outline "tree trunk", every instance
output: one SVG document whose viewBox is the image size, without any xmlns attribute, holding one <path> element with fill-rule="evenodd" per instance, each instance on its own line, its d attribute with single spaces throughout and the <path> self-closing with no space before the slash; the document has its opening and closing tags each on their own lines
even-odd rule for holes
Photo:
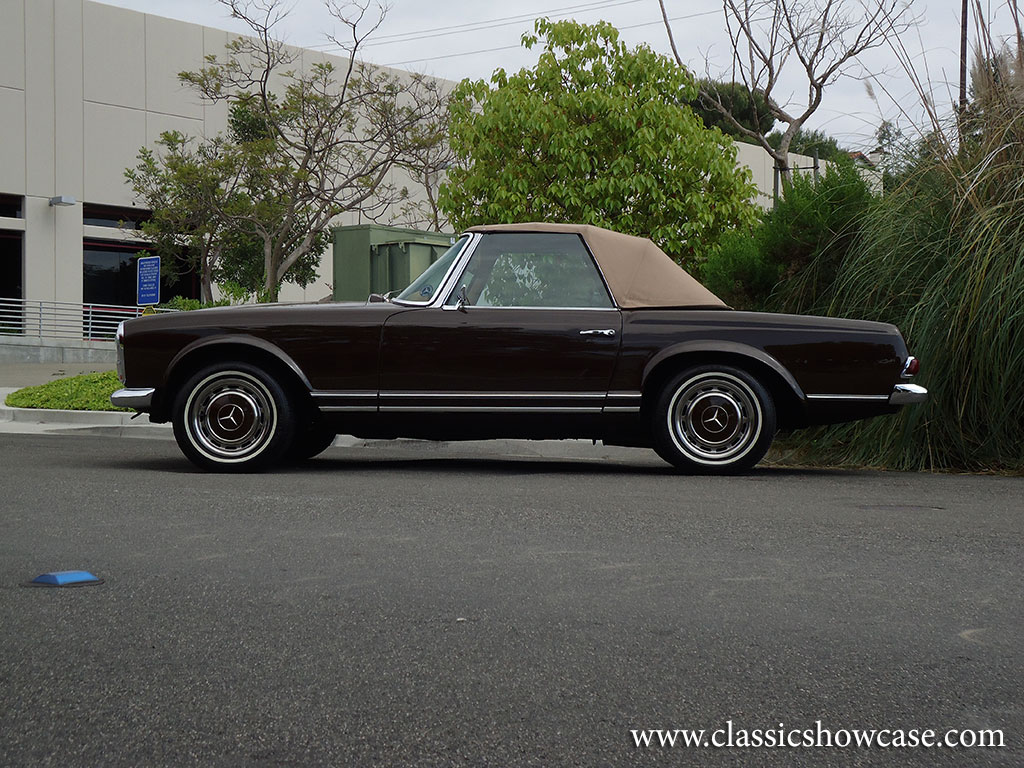
<svg viewBox="0 0 1024 768">
<path fill-rule="evenodd" d="M 274 250 L 272 242 L 265 240 L 264 245 L 265 274 L 264 293 L 263 300 L 269 302 L 276 302 L 279 294 L 279 282 L 277 279 L 277 261 L 274 257 Z"/>
<path fill-rule="evenodd" d="M 213 301 L 212 288 L 212 270 L 209 255 L 204 253 L 201 263 L 201 301 L 205 304 L 211 304 Z"/>
</svg>

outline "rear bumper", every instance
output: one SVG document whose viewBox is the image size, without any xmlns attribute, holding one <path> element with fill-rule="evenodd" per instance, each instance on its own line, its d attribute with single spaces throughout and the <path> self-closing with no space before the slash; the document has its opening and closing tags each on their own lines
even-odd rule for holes
<svg viewBox="0 0 1024 768">
<path fill-rule="evenodd" d="M 903 405 L 923 402 L 927 400 L 928 392 L 925 388 L 914 384 L 897 384 L 894 387 L 888 401 L 892 405 Z"/>
<path fill-rule="evenodd" d="M 116 391 L 110 397 L 111 402 L 114 406 L 132 408 L 143 412 L 148 411 L 151 406 L 153 397 L 155 392 L 155 388 L 124 388 Z"/>
</svg>

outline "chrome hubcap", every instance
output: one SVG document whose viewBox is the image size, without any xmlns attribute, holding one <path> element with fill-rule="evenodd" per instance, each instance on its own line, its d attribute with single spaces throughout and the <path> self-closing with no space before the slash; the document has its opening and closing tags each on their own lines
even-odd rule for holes
<svg viewBox="0 0 1024 768">
<path fill-rule="evenodd" d="M 751 449 L 761 433 L 761 408 L 757 397 L 746 383 L 730 374 L 712 372 L 697 375 L 683 383 L 672 398 L 668 411 L 670 433 L 678 449 L 693 461 L 706 464 L 726 463 L 739 459 Z"/>
<path fill-rule="evenodd" d="M 246 373 L 238 372 L 224 372 L 212 375 L 201 382 L 192 392 L 186 405 L 186 419 L 189 437 L 195 447 L 210 458 L 223 462 L 240 461 L 252 458 L 263 450 L 273 436 L 276 427 L 277 413 L 273 398 L 262 382 Z"/>
</svg>

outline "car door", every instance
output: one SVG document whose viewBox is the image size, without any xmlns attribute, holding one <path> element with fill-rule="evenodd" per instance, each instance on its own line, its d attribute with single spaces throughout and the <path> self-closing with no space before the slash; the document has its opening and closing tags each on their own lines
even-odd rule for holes
<svg viewBox="0 0 1024 768">
<path fill-rule="evenodd" d="M 483 235 L 457 280 L 451 282 L 447 298 L 430 307 L 412 308 L 389 317 L 382 333 L 379 406 L 381 411 L 410 411 L 582 414 L 601 412 L 620 347 L 621 320 L 594 260 L 578 235 L 558 233 L 494 233 Z"/>
</svg>

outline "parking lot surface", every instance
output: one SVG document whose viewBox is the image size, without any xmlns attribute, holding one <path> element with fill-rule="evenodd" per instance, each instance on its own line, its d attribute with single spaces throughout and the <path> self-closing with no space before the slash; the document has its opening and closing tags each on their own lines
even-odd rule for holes
<svg viewBox="0 0 1024 768">
<path fill-rule="evenodd" d="M 0 764 L 5 765 L 768 765 L 1024 765 L 1024 584 L 1024 480 L 1018 478 L 765 468 L 736 478 L 678 477 L 647 451 L 609 459 L 517 457 L 484 448 L 398 443 L 332 450 L 303 466 L 268 475 L 228 476 L 196 473 L 169 440 L 6 434 L 0 438 Z M 1003 730 L 1004 748 L 790 748 L 636 747 L 632 729 L 718 729 L 731 720 L 735 729 L 814 728 Z M 106 580 L 100 587 L 29 590 L 19 585 L 43 571 L 84 568 Z"/>
</svg>

